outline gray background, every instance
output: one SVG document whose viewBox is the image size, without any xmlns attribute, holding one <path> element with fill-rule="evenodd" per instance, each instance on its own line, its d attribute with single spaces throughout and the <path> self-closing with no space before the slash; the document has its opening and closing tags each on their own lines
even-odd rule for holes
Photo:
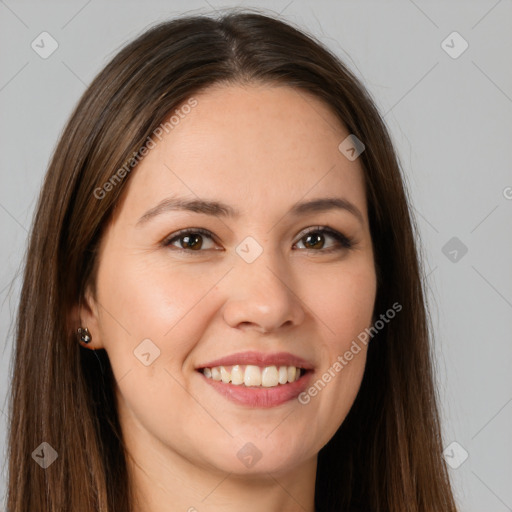
<svg viewBox="0 0 512 512">
<path fill-rule="evenodd" d="M 340 56 L 370 90 L 390 129 L 404 168 L 418 225 L 434 329 L 437 376 L 443 416 L 444 445 L 451 463 L 460 467 L 450 470 L 461 512 L 512 511 L 512 343 L 512 164 L 512 0 L 429 2 L 423 0 L 377 1 L 323 1 L 285 0 L 219 3 L 214 0 L 181 1 L 111 2 L 97 0 L 35 3 L 0 0 L 0 45 L 2 49 L 0 83 L 0 166 L 1 178 L 0 201 L 0 305 L 1 309 L 0 450 L 3 455 L 0 497 L 4 496 L 6 475 L 5 438 L 9 364 L 13 343 L 13 322 L 19 294 L 21 264 L 36 198 L 52 151 L 71 110 L 92 79 L 121 46 L 151 24 L 189 11 L 208 13 L 214 9 L 237 5 L 264 8 L 309 30 Z M 43 30 L 49 32 L 60 46 L 51 56 L 44 60 L 30 46 Z M 468 50 L 453 59 L 440 44 L 455 30 L 469 43 Z M 462 48 L 460 39 L 447 39 L 452 53 Z M 460 465 L 463 448 L 470 456 Z M 453 237 L 458 237 L 454 246 L 444 246 Z M 462 256 L 461 243 L 469 250 Z"/>
</svg>

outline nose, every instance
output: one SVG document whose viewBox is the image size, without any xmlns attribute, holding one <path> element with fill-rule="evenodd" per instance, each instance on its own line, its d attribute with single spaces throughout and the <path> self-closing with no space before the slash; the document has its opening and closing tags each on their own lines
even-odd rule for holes
<svg viewBox="0 0 512 512">
<path fill-rule="evenodd" d="M 304 305 L 295 288 L 291 273 L 269 255 L 267 250 L 254 261 L 250 264 L 242 260 L 236 262 L 236 268 L 230 273 L 229 288 L 229 296 L 224 306 L 223 314 L 225 322 L 231 327 L 245 330 L 252 329 L 262 333 L 275 332 L 284 328 L 292 328 L 299 325 L 303 322 L 305 315 Z"/>
</svg>

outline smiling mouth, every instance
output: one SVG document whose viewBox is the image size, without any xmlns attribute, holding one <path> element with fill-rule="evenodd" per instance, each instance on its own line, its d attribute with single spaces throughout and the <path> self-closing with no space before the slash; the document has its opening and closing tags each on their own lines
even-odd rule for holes
<svg viewBox="0 0 512 512">
<path fill-rule="evenodd" d="M 272 388 L 281 386 L 298 381 L 304 375 L 311 371 L 296 366 L 276 365 L 263 366 L 251 365 L 233 365 L 227 366 L 223 366 L 207 367 L 198 369 L 206 378 L 225 383 L 243 387 Z"/>
</svg>

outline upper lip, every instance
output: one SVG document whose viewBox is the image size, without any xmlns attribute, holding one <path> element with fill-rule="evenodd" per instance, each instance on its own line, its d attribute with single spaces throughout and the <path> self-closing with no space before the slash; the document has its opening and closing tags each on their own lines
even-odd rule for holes
<svg viewBox="0 0 512 512">
<path fill-rule="evenodd" d="M 293 366 L 310 370 L 314 368 L 312 364 L 306 360 L 296 355 L 286 352 L 265 353 L 254 351 L 247 351 L 234 354 L 199 365 L 196 369 L 209 368 L 220 366 L 229 366 L 238 364 L 262 366 Z"/>
</svg>

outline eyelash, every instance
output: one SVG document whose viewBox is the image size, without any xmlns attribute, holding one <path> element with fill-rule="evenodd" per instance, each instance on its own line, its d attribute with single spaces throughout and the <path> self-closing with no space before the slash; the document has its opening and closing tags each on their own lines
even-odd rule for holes
<svg viewBox="0 0 512 512">
<path fill-rule="evenodd" d="M 299 242 L 308 235 L 314 233 L 326 233 L 337 241 L 339 245 L 338 247 L 333 247 L 325 250 L 323 249 L 318 250 L 314 249 L 304 249 L 311 252 L 328 253 L 344 250 L 350 250 L 354 245 L 354 239 L 326 226 L 316 226 L 303 233 L 298 242 Z M 193 234 L 198 234 L 206 236 L 215 241 L 215 238 L 211 232 L 202 228 L 187 228 L 176 233 L 165 239 L 162 243 L 163 246 L 170 248 L 172 243 L 186 235 Z M 196 251 L 189 249 L 173 247 L 172 250 L 176 250 L 181 252 L 189 254 L 205 252 L 205 250 L 198 250 Z"/>
</svg>

